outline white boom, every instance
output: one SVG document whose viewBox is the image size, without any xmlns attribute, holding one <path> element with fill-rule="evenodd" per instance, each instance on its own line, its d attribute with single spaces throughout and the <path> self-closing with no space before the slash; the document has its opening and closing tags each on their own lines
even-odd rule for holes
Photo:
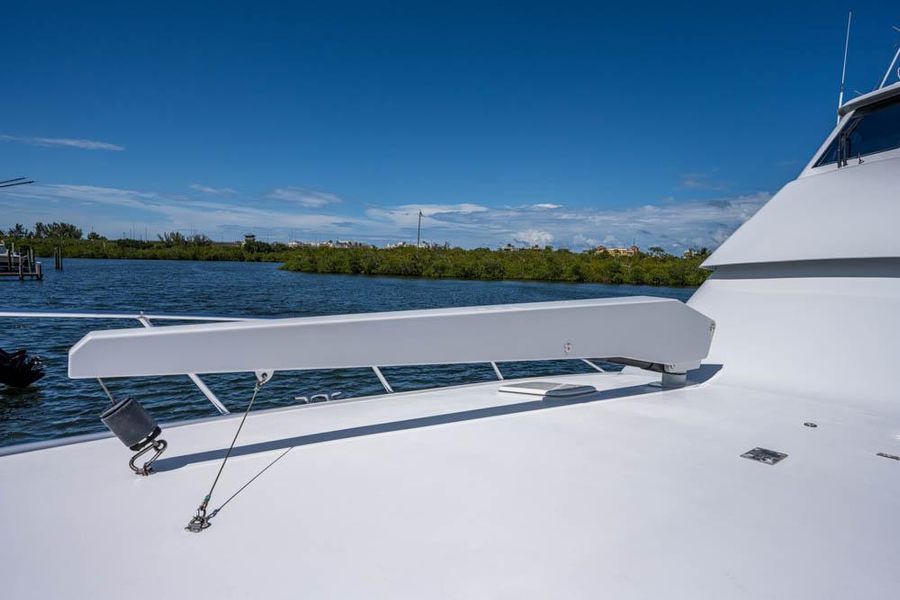
<svg viewBox="0 0 900 600">
<path fill-rule="evenodd" d="M 161 327 L 141 330 L 125 329 L 90 332 L 69 350 L 69 377 L 78 378 L 145 376 L 209 373 L 463 363 L 603 357 L 621 357 L 665 366 L 665 372 L 680 373 L 695 367 L 707 356 L 714 328 L 713 321 L 678 300 L 643 297 L 584 300 L 298 318 Z"/>
</svg>

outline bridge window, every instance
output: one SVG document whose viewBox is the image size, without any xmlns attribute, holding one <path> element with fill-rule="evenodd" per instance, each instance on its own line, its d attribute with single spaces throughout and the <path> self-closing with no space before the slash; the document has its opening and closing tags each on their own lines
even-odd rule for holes
<svg viewBox="0 0 900 600">
<path fill-rule="evenodd" d="M 815 167 L 836 163 L 840 166 L 848 160 L 894 149 L 900 148 L 900 98 L 897 97 L 858 109 L 827 148 L 815 165 Z"/>
</svg>

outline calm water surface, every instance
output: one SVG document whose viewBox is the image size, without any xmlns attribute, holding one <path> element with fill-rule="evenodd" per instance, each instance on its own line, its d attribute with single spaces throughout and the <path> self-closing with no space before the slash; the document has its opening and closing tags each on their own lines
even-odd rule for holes
<svg viewBox="0 0 900 600">
<path fill-rule="evenodd" d="M 67 259 L 64 271 L 47 270 L 44 282 L 0 281 L 0 307 L 7 310 L 112 311 L 269 317 L 285 317 L 638 295 L 656 295 L 686 300 L 694 289 L 588 284 L 432 280 L 290 273 L 278 270 L 276 264 L 219 262 L 80 260 Z M 141 326 L 135 321 L 0 318 L 0 347 L 8 351 L 25 348 L 44 359 L 47 375 L 28 390 L 16 390 L 0 385 L 0 446 L 104 430 L 97 416 L 109 402 L 95 381 L 71 380 L 66 377 L 67 350 L 89 330 Z M 262 390 L 255 406 L 261 409 L 296 404 L 295 397 L 340 391 L 346 397 L 378 394 L 384 391 L 370 369 L 331 371 L 279 372 Z M 211 416 L 219 414 L 186 377 L 115 379 L 107 382 L 115 396 L 134 395 L 160 422 Z M 489 365 L 384 368 L 385 375 L 397 391 L 491 380 L 495 377 Z M 253 378 L 250 374 L 206 375 L 205 382 L 232 411 L 243 410 L 252 392 Z M 579 361 L 552 361 L 537 363 L 502 363 L 503 375 L 517 376 L 583 372 L 588 368 Z"/>
</svg>

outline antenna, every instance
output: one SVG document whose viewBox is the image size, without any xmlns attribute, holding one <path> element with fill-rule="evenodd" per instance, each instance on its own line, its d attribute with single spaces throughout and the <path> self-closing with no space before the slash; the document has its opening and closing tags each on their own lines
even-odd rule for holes
<svg viewBox="0 0 900 600">
<path fill-rule="evenodd" d="M 5 188 L 34 183 L 34 180 L 28 180 L 24 177 L 20 177 L 16 178 L 3 181 L 0 181 L 0 188 Z"/>
<path fill-rule="evenodd" d="M 848 11 L 848 18 L 843 59 L 842 71 L 838 104 L 838 113 L 837 120 L 840 121 L 840 109 L 843 104 L 844 91 L 845 85 L 845 79 L 847 62 L 852 16 L 852 11 Z"/>
<path fill-rule="evenodd" d="M 884 87 L 898 58 L 900 55 L 900 45 L 898 48 L 880 84 L 878 90 Z M 895 25 L 893 28 L 898 31 L 900 31 Z M 897 74 L 900 76 L 900 73 Z"/>
</svg>

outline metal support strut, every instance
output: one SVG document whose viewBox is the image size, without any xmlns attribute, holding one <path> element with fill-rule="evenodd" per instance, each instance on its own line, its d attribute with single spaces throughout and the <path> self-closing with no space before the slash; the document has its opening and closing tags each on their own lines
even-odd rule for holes
<svg viewBox="0 0 900 600">
<path fill-rule="evenodd" d="M 208 387 L 202 379 L 196 373 L 188 373 L 188 376 L 201 392 L 213 405 L 221 415 L 230 414 L 230 412 L 212 391 Z M 142 312 L 137 316 L 137 320 L 146 328 L 152 328 L 153 324 L 148 316 Z"/>
</svg>

